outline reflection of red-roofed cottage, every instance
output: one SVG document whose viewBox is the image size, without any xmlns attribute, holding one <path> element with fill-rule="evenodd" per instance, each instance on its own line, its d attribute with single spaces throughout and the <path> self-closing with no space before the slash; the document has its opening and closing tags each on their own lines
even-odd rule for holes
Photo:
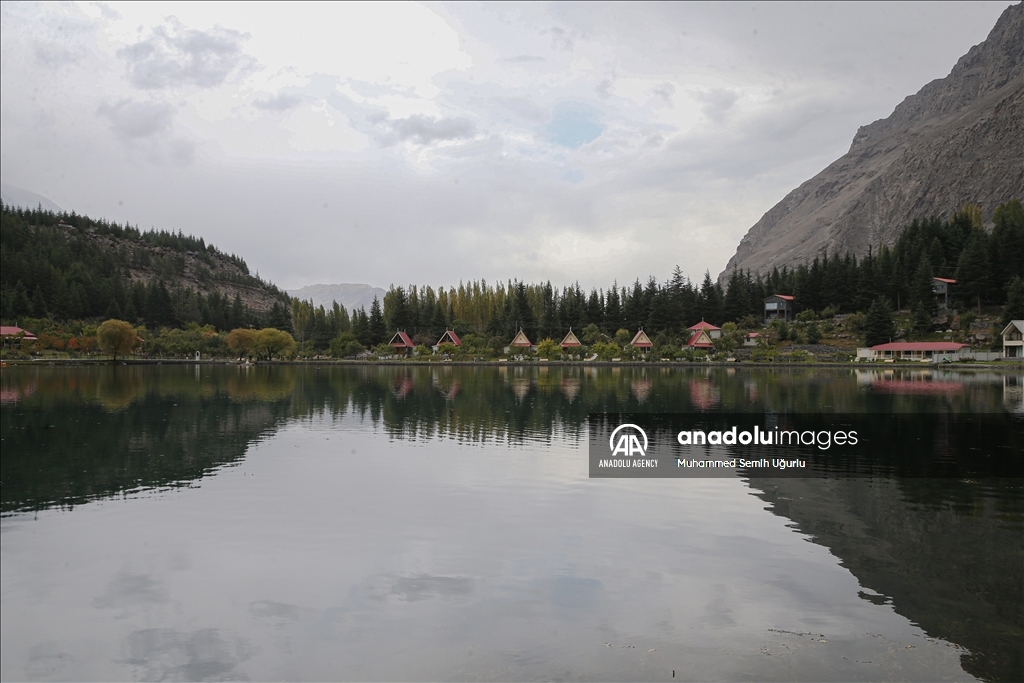
<svg viewBox="0 0 1024 683">
<path fill-rule="evenodd" d="M 705 410 L 710 409 L 716 406 L 720 403 L 720 390 L 716 387 L 706 380 L 690 381 L 689 386 L 690 399 L 694 407 Z"/>
<path fill-rule="evenodd" d="M 795 315 L 795 299 L 792 295 L 774 294 L 764 299 L 764 311 L 765 321 L 769 322 L 776 319 L 787 321 L 793 319 Z"/>
<path fill-rule="evenodd" d="M 397 331 L 388 344 L 394 348 L 396 355 L 410 355 L 415 347 L 414 343 L 408 335 L 403 331 Z"/>
<path fill-rule="evenodd" d="M 644 353 L 648 352 L 653 346 L 653 344 L 641 327 L 636 334 L 630 343 L 632 347 L 639 349 Z"/>
<path fill-rule="evenodd" d="M 0 326 L 0 337 L 5 345 L 9 339 L 19 340 L 36 341 L 37 337 L 32 333 L 17 326 Z"/>
<path fill-rule="evenodd" d="M 956 280 L 947 278 L 932 277 L 932 287 L 933 293 L 940 308 L 948 308 L 952 286 L 956 284 Z"/>
<path fill-rule="evenodd" d="M 446 330 L 434 347 L 435 350 L 444 344 L 451 344 L 457 347 L 461 347 L 461 341 L 457 334 L 452 330 Z"/>
<path fill-rule="evenodd" d="M 562 349 L 566 351 L 580 347 L 581 343 L 571 329 L 562 341 L 561 344 Z"/>
</svg>

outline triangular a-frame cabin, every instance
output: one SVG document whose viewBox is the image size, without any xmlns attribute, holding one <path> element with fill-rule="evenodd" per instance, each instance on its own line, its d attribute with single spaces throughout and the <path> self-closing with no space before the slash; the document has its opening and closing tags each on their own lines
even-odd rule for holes
<svg viewBox="0 0 1024 683">
<path fill-rule="evenodd" d="M 707 330 L 702 328 L 695 331 L 688 343 L 688 346 L 692 348 L 713 348 L 714 344 Z"/>
<path fill-rule="evenodd" d="M 689 327 L 688 330 L 692 332 L 697 332 L 698 330 L 702 330 L 706 332 L 710 339 L 714 339 L 721 336 L 721 328 L 720 328 L 709 323 L 702 319 L 700 322 Z"/>
<path fill-rule="evenodd" d="M 654 345 L 641 327 L 636 334 L 630 344 L 632 346 L 646 351 Z"/>
<path fill-rule="evenodd" d="M 389 343 L 395 350 L 395 354 L 402 354 L 409 355 L 413 350 L 415 345 L 409 336 L 403 331 L 397 331 Z"/>
<path fill-rule="evenodd" d="M 530 348 L 532 345 L 530 341 L 526 336 L 522 329 L 520 329 L 511 342 L 510 346 L 514 348 Z"/>
<path fill-rule="evenodd" d="M 461 341 L 457 334 L 452 330 L 447 330 L 438 341 L 436 345 L 438 347 L 446 343 L 450 343 L 457 347 L 461 347 Z"/>
<path fill-rule="evenodd" d="M 560 344 L 563 349 L 576 348 L 581 346 L 581 343 L 575 335 L 570 328 L 569 332 L 565 337 Z"/>
</svg>

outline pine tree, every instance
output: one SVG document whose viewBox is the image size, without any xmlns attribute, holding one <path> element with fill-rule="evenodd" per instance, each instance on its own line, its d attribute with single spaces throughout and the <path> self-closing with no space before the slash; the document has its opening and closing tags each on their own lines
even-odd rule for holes
<svg viewBox="0 0 1024 683">
<path fill-rule="evenodd" d="M 990 268 L 985 247 L 985 233 L 977 228 L 972 234 L 959 258 L 956 272 L 957 288 L 960 297 L 967 306 L 976 304 L 980 314 L 982 299 L 987 296 L 990 283 L 989 274 Z"/>
<path fill-rule="evenodd" d="M 384 343 L 386 341 L 387 331 L 379 300 L 375 295 L 371 305 L 371 309 L 369 319 L 369 332 L 370 344 L 374 346 Z"/>
<path fill-rule="evenodd" d="M 865 328 L 866 335 L 865 342 L 868 347 L 873 346 L 891 341 L 896 334 L 895 323 L 888 301 L 881 297 L 873 302 L 866 315 Z"/>
<path fill-rule="evenodd" d="M 1007 289 L 1007 302 L 1003 309 L 1002 326 L 1008 325 L 1011 320 L 1024 320 L 1024 280 L 1020 277 L 1016 277 L 1011 282 Z"/>
</svg>

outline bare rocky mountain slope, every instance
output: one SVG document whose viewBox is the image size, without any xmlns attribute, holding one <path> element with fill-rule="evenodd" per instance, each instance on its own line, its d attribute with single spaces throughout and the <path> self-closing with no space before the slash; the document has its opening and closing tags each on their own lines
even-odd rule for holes
<svg viewBox="0 0 1024 683">
<path fill-rule="evenodd" d="M 916 218 L 947 217 L 968 201 L 980 205 L 987 222 L 998 204 L 1024 197 L 1024 3 L 1007 7 L 985 41 L 961 58 L 947 77 L 930 82 L 914 95 L 907 97 L 889 117 L 859 128 L 848 153 L 796 189 L 765 214 L 746 234 L 719 279 L 724 280 L 733 269 L 748 269 L 756 273 L 809 261 L 822 252 L 865 255 L 870 247 L 893 243 L 902 229 Z"/>
</svg>

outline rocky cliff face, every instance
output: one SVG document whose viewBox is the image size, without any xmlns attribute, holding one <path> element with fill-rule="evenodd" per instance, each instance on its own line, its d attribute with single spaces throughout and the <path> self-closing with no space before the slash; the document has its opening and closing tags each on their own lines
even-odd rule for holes
<svg viewBox="0 0 1024 683">
<path fill-rule="evenodd" d="M 775 266 L 794 266 L 824 252 L 866 254 L 870 245 L 890 244 L 913 218 L 950 215 L 968 201 L 979 204 L 987 221 L 998 204 L 1024 196 L 1024 3 L 1006 9 L 985 41 L 962 57 L 947 77 L 931 82 L 899 104 L 890 116 L 859 129 L 848 153 L 786 196 L 747 232 L 720 278 L 737 268 L 763 273 Z"/>
</svg>

